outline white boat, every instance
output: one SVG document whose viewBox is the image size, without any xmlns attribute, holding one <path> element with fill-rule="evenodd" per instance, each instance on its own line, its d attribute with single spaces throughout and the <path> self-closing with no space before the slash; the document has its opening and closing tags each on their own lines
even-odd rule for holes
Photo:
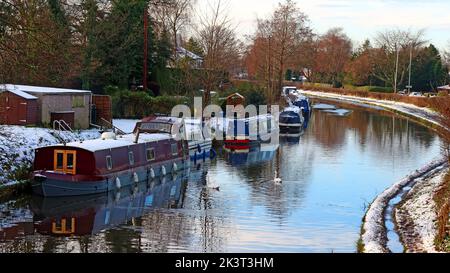
<svg viewBox="0 0 450 273">
<path fill-rule="evenodd" d="M 187 118 L 182 119 L 173 117 L 148 117 L 150 118 L 145 118 L 140 122 L 138 122 L 139 126 L 147 128 L 150 128 L 155 131 L 165 131 L 174 128 L 173 125 L 177 125 L 178 131 L 176 132 L 171 132 L 174 138 L 180 138 L 183 140 L 187 141 L 187 147 L 189 151 L 189 158 L 193 161 L 202 160 L 206 160 L 206 158 L 215 156 L 216 154 L 212 147 L 212 137 L 205 133 L 209 130 L 204 130 L 204 125 L 203 121 L 199 119 Z"/>
</svg>

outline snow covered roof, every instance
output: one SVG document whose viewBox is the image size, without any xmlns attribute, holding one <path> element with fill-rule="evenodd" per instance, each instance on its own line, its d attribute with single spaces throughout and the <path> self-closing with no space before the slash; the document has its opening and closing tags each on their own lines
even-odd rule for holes
<svg viewBox="0 0 450 273">
<path fill-rule="evenodd" d="M 37 98 L 30 95 L 31 94 L 65 94 L 70 93 L 85 94 L 89 94 L 92 92 L 87 90 L 66 89 L 60 88 L 42 87 L 34 86 L 20 85 L 6 84 L 2 84 L 1 86 L 0 84 L 0 89 L 3 89 L 12 92 L 17 92 L 23 95 L 28 93 L 28 95 L 34 98 Z"/>
<path fill-rule="evenodd" d="M 126 147 L 134 144 L 135 136 L 134 134 L 127 134 L 129 135 L 118 136 L 117 139 L 99 139 L 89 140 L 81 142 L 77 142 L 67 143 L 65 147 L 80 148 L 92 152 L 122 147 Z M 140 134 L 138 143 L 143 143 L 159 141 L 168 140 L 171 138 L 169 134 L 147 134 L 144 133 Z M 64 147 L 61 143 L 59 146 Z"/>
<path fill-rule="evenodd" d="M 177 49 L 176 49 L 178 54 L 183 56 L 184 57 L 188 57 L 194 60 L 202 60 L 202 57 L 201 57 L 190 51 L 182 47 L 177 47 Z"/>
<path fill-rule="evenodd" d="M 3 92 L 8 91 L 16 95 L 25 99 L 37 99 L 37 97 L 33 96 L 18 89 L 14 88 L 4 88 L 4 86 L 0 86 L 0 93 Z"/>
<path fill-rule="evenodd" d="M 299 112 L 300 114 L 300 108 L 295 106 L 292 106 L 284 108 L 283 112 L 293 112 L 298 114 Z"/>
</svg>

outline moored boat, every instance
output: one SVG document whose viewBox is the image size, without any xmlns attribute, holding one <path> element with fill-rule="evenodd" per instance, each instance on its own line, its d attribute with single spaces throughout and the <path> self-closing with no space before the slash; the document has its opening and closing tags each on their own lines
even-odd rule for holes
<svg viewBox="0 0 450 273">
<path fill-rule="evenodd" d="M 231 151 L 237 151 L 248 152 L 251 148 L 258 147 L 262 144 L 271 142 L 274 137 L 278 140 L 279 132 L 279 128 L 272 114 L 265 115 L 260 115 L 253 117 L 238 119 L 226 119 L 227 126 L 225 128 L 226 132 L 224 142 L 224 149 Z"/>
<path fill-rule="evenodd" d="M 215 152 L 212 147 L 212 140 L 210 136 L 206 134 L 207 130 L 203 130 L 205 125 L 201 119 L 187 118 L 183 119 L 171 117 L 148 117 L 137 123 L 136 128 L 140 127 L 142 131 L 143 128 L 151 129 L 151 132 L 164 132 L 171 133 L 173 138 L 177 138 L 187 141 L 187 146 L 190 160 L 194 161 L 201 160 L 205 160 L 206 158 L 215 156 Z M 171 132 L 168 132 L 168 128 L 177 128 Z"/>
<path fill-rule="evenodd" d="M 303 128 L 304 118 L 302 114 L 301 109 L 298 107 L 288 107 L 284 109 L 284 110 L 280 115 L 279 120 L 280 136 L 299 136 L 301 133 Z"/>
<path fill-rule="evenodd" d="M 185 157 L 183 141 L 173 139 L 171 135 L 166 133 L 148 133 L 139 131 L 135 134 L 118 136 L 110 132 L 103 133 L 100 139 L 69 143 L 39 148 L 35 152 L 35 157 L 32 188 L 34 193 L 45 196 L 72 196 L 94 194 L 118 190 L 124 187 L 135 184 L 143 180 L 154 179 L 158 177 L 163 177 L 171 173 L 175 173 L 185 168 Z"/>
</svg>

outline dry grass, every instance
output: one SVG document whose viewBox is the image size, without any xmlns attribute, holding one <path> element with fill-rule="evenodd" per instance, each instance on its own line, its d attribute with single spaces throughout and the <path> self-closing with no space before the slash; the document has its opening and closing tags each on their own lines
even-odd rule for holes
<svg viewBox="0 0 450 273">
<path fill-rule="evenodd" d="M 450 252 L 450 231 L 448 227 L 449 223 L 450 203 L 450 171 L 446 177 L 443 186 L 439 189 L 434 198 L 437 206 L 438 220 L 438 235 L 436 239 L 436 246 L 442 251 Z M 434 99 L 433 101 L 432 107 L 441 113 L 440 122 L 443 126 L 439 131 L 444 141 L 442 152 L 448 157 L 450 164 L 450 96 L 440 97 Z"/>
<path fill-rule="evenodd" d="M 450 171 L 445 178 L 445 182 L 435 195 L 434 199 L 436 203 L 438 218 L 438 234 L 436 238 L 435 243 L 439 251 L 450 252 L 450 231 L 448 226 L 449 224 L 450 202 Z"/>
</svg>

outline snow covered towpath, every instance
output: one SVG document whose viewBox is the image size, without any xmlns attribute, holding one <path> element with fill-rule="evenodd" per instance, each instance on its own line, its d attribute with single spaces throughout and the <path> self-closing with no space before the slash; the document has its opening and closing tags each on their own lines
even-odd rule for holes
<svg viewBox="0 0 450 273">
<path fill-rule="evenodd" d="M 371 98 L 367 98 L 344 95 L 337 94 L 333 93 L 313 91 L 303 91 L 303 90 L 299 92 L 314 97 L 336 99 L 342 101 L 361 103 L 378 106 L 391 111 L 398 112 L 403 114 L 414 118 L 418 120 L 424 121 L 435 126 L 442 126 L 439 122 L 439 114 L 436 112 L 428 108 L 423 108 L 410 104 L 400 102 L 385 100 L 379 100 Z"/>
<path fill-rule="evenodd" d="M 432 162 L 397 182 L 378 196 L 370 206 L 366 214 L 363 225 L 363 229 L 362 240 L 364 244 L 364 252 L 369 253 L 383 253 L 390 252 L 386 245 L 387 243 L 385 220 L 385 212 L 390 200 L 396 196 L 400 192 L 402 188 L 414 182 L 414 180 L 419 179 L 428 173 L 438 168 L 442 168 L 448 161 L 445 159 L 440 159 Z"/>
<path fill-rule="evenodd" d="M 429 178 L 421 178 L 409 192 L 401 204 L 394 211 L 397 222 L 397 228 L 398 232 L 407 252 L 422 252 L 432 253 L 436 252 L 435 241 L 438 227 L 437 224 L 438 217 L 437 212 L 437 207 L 434 198 L 436 192 L 441 186 L 447 173 L 445 166 L 443 166 Z"/>
</svg>

